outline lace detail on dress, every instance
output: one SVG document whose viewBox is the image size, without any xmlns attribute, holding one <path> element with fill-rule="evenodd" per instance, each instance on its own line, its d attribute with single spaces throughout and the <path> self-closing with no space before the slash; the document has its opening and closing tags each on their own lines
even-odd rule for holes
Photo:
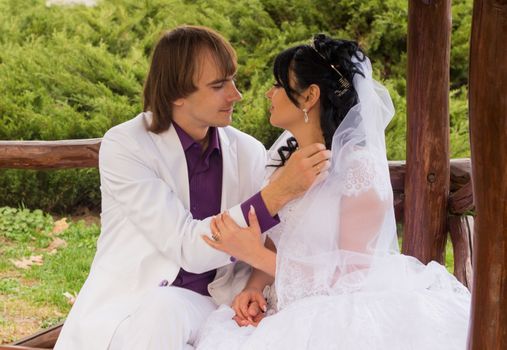
<svg viewBox="0 0 507 350">
<path fill-rule="evenodd" d="M 277 257 L 277 264 L 282 264 L 284 267 L 283 271 L 277 270 L 276 282 L 272 285 L 267 287 L 264 291 L 265 296 L 268 300 L 269 314 L 274 314 L 290 303 L 308 296 L 328 294 L 329 290 L 329 283 L 323 276 L 327 276 L 323 267 L 322 274 L 314 272 L 315 261 L 311 261 L 306 264 L 293 258 L 292 254 L 299 256 L 306 256 L 311 255 L 308 250 L 308 246 L 298 240 L 290 239 L 284 239 L 285 252 L 290 252 L 291 256 L 285 258 L 279 254 Z M 294 213 L 298 211 L 299 200 L 295 200 L 287 204 L 280 212 L 280 223 L 268 231 L 268 235 L 278 247 L 282 234 L 286 234 L 290 235 L 290 228 L 286 223 L 294 221 Z M 316 281 L 321 277 L 322 281 Z M 277 289 L 274 288 L 276 283 Z"/>
<path fill-rule="evenodd" d="M 277 305 L 278 311 L 294 302 L 308 297 L 320 295 L 330 295 L 330 288 L 325 271 L 315 271 L 313 266 L 295 261 L 289 258 L 290 259 L 280 259 L 280 261 L 284 267 L 284 271 L 277 275 L 277 297 L 278 295 Z"/>
<path fill-rule="evenodd" d="M 343 175 L 343 194 L 346 196 L 356 196 L 373 188 L 377 190 L 383 200 L 388 193 L 385 180 L 381 175 L 383 172 L 378 169 L 379 165 L 373 157 L 371 152 L 366 150 L 358 150 L 353 152 L 347 157 L 346 166 Z"/>
</svg>

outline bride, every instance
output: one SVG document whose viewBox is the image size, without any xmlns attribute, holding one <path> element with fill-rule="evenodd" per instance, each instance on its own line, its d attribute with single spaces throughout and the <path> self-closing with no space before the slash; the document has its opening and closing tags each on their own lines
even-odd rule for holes
<svg viewBox="0 0 507 350">
<path fill-rule="evenodd" d="M 223 305 L 211 315 L 201 330 L 197 344 L 198 349 L 462 349 L 466 346 L 470 299 L 470 293 L 442 266 L 434 262 L 424 265 L 414 258 L 399 253 L 393 207 L 393 196 L 386 156 L 384 131 L 395 112 L 388 91 L 373 79 L 370 61 L 354 42 L 332 39 L 324 35 L 317 35 L 311 45 L 302 45 L 287 49 L 276 57 L 274 65 L 275 84 L 266 94 L 272 103 L 270 123 L 286 130 L 275 143 L 269 153 L 272 165 L 269 169 L 268 181 L 282 171 L 287 158 L 298 155 L 298 148 L 319 141 L 332 150 L 331 166 L 328 170 L 316 168 L 321 174 L 320 180 L 301 198 L 288 204 L 280 214 L 281 223 L 267 232 L 267 238 L 260 234 L 254 208 L 250 209 L 249 228 L 240 228 L 226 214 L 215 218 L 212 224 L 213 240 L 205 239 L 210 245 L 252 265 L 253 271 L 245 288 L 235 299 L 231 307 Z"/>
</svg>

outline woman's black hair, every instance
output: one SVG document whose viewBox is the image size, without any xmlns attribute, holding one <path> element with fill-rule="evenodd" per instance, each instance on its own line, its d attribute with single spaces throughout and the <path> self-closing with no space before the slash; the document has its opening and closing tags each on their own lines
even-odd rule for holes
<svg viewBox="0 0 507 350">
<path fill-rule="evenodd" d="M 344 40 L 335 40 L 323 34 L 319 34 L 314 37 L 312 45 L 301 45 L 290 48 L 280 53 L 275 59 L 273 72 L 277 84 L 283 87 L 288 97 L 295 105 L 299 107 L 297 96 L 312 84 L 318 85 L 320 89 L 320 124 L 327 149 L 330 149 L 334 133 L 348 112 L 358 101 L 357 94 L 353 86 L 352 81 L 355 74 L 360 74 L 364 77 L 363 73 L 352 60 L 354 56 L 358 61 L 365 61 L 365 55 L 356 42 Z M 281 163 L 275 166 L 283 166 L 297 147 L 297 141 L 292 137 L 287 140 L 287 146 L 282 146 L 277 150 L 281 158 Z M 293 75 L 293 87 L 289 82 L 289 74 Z"/>
</svg>

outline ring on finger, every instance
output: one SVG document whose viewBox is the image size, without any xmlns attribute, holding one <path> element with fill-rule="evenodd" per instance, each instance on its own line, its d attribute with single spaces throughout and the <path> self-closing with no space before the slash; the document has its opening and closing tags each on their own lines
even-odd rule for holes
<svg viewBox="0 0 507 350">
<path fill-rule="evenodd" d="M 212 232 L 212 236 L 213 240 L 217 242 L 220 241 L 220 234 L 217 232 L 218 233 Z"/>
</svg>

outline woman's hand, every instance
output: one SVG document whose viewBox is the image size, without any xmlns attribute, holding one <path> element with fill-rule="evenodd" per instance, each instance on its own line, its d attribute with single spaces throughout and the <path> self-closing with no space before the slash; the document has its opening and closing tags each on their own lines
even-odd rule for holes
<svg viewBox="0 0 507 350">
<path fill-rule="evenodd" d="M 265 250 L 261 237 L 261 231 L 253 205 L 251 207 L 248 214 L 250 226 L 245 228 L 240 227 L 230 216 L 227 212 L 218 215 L 211 220 L 211 228 L 213 240 L 206 236 L 202 236 L 206 243 L 216 249 L 224 252 L 255 267 L 259 253 Z"/>
<path fill-rule="evenodd" d="M 258 288 L 246 288 L 234 298 L 231 306 L 236 314 L 233 318 L 239 326 L 246 326 L 250 325 L 257 326 L 264 316 L 267 309 L 267 303 L 262 293 Z"/>
</svg>

